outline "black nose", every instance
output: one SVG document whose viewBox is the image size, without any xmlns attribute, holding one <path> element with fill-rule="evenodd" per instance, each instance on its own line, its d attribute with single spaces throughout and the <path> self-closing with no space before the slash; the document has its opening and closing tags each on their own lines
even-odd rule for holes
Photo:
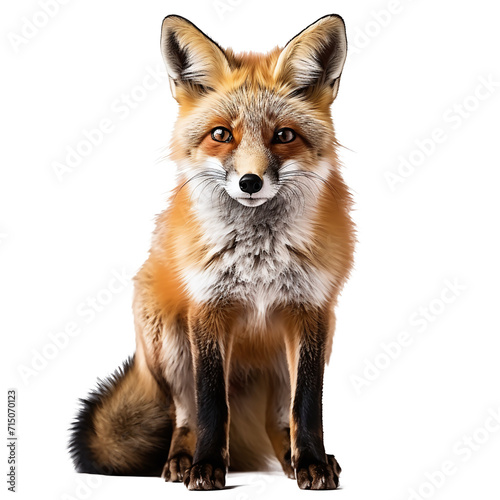
<svg viewBox="0 0 500 500">
<path fill-rule="evenodd" d="M 244 192 L 250 194 L 256 193 L 262 189 L 263 181 L 258 175 L 254 174 L 246 174 L 241 177 L 239 183 L 240 189 Z"/>
</svg>

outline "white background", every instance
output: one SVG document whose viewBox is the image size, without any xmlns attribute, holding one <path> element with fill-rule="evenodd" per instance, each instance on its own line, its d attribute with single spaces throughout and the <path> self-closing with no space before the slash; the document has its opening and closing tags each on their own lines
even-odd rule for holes
<svg viewBox="0 0 500 500">
<path fill-rule="evenodd" d="M 337 337 L 325 381 L 325 442 L 342 464 L 341 489 L 326 494 L 341 499 L 499 499 L 500 426 L 488 416 L 500 412 L 498 216 L 500 182 L 500 86 L 498 10 L 491 1 L 413 0 L 271 2 L 267 0 L 222 0 L 217 10 L 212 1 L 129 1 L 67 0 L 47 19 L 38 1 L 3 2 L 0 19 L 2 64 L 1 92 L 0 269 L 3 399 L 9 386 L 18 389 L 18 499 L 117 498 L 175 498 L 190 494 L 182 486 L 144 478 L 94 478 L 75 474 L 66 451 L 67 431 L 80 398 L 135 350 L 130 285 L 111 295 L 105 291 L 114 272 L 134 274 L 147 256 L 154 216 L 163 209 L 174 178 L 174 166 L 163 159 L 177 111 L 163 73 L 158 84 L 144 78 L 161 67 L 159 36 L 162 17 L 173 12 L 187 17 L 220 43 L 238 50 L 265 51 L 285 42 L 317 18 L 332 12 L 342 14 L 348 27 L 349 55 L 333 112 L 346 178 L 357 200 L 354 215 L 359 233 L 355 270 L 339 304 Z M 236 500 L 315 495 L 299 491 L 294 482 L 274 474 L 229 474 L 228 484 L 240 487 L 207 495 Z M 105 118 L 111 129 L 80 163 L 59 179 L 53 168 Z M 70 323 L 80 328 L 58 351 L 51 340 Z M 89 296 L 111 299 L 94 318 L 85 313 Z M 389 174 L 402 175 L 393 190 L 388 182 Z M 402 336 L 407 342 L 402 348 L 393 344 Z M 393 349 L 389 359 L 382 344 Z M 404 159 L 414 164 L 401 170 Z M 84 489 L 78 481 L 91 481 Z M 447 475 L 440 474 L 444 461 Z"/>
</svg>

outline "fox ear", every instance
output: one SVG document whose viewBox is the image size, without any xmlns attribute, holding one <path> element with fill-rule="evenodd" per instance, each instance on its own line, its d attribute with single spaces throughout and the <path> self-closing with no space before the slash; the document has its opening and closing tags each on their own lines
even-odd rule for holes
<svg viewBox="0 0 500 500">
<path fill-rule="evenodd" d="M 229 71 L 229 63 L 222 48 L 202 32 L 193 24 L 183 17 L 172 15 L 167 17 L 163 20 L 161 36 L 161 50 L 169 78 L 173 96 L 179 101 L 178 89 L 183 86 L 189 93 L 198 92 L 215 87 L 223 73 Z"/>
<path fill-rule="evenodd" d="M 319 19 L 289 41 L 282 51 L 278 59 L 275 71 L 275 77 L 292 85 L 295 90 L 305 90 L 312 87 L 327 86 L 332 89 L 332 101 L 337 96 L 339 80 L 347 54 L 347 41 L 344 21 L 339 15 L 329 15 Z"/>
</svg>

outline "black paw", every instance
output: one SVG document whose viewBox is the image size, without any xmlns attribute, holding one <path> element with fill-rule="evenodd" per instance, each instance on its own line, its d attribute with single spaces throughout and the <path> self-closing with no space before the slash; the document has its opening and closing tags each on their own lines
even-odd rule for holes
<svg viewBox="0 0 500 500">
<path fill-rule="evenodd" d="M 300 489 L 323 490 L 328 490 L 337 489 L 339 482 L 339 477 L 341 469 L 338 463 L 333 455 L 327 455 L 327 463 L 300 463 L 296 470 L 297 482 Z"/>
<path fill-rule="evenodd" d="M 290 464 L 282 464 L 282 467 L 285 474 L 289 479 L 295 479 L 295 472 L 293 468 Z"/>
<path fill-rule="evenodd" d="M 332 467 L 335 475 L 337 479 L 337 487 L 340 474 L 342 470 L 339 464 L 334 455 L 327 454 L 327 458 L 328 462 Z"/>
<path fill-rule="evenodd" d="M 295 479 L 295 472 L 293 467 L 291 463 L 291 451 L 289 450 L 285 454 L 284 458 L 281 462 L 282 468 L 286 476 L 291 479 Z"/>
<path fill-rule="evenodd" d="M 202 461 L 197 463 L 193 464 L 191 468 L 187 470 L 184 476 L 184 483 L 189 490 L 206 490 L 223 489 L 225 485 L 226 466 L 221 462 L 216 462 Z"/>
<path fill-rule="evenodd" d="M 163 469 L 161 477 L 166 481 L 179 482 L 183 481 L 186 471 L 191 467 L 192 463 L 192 458 L 189 454 L 179 453 L 168 459 Z"/>
</svg>

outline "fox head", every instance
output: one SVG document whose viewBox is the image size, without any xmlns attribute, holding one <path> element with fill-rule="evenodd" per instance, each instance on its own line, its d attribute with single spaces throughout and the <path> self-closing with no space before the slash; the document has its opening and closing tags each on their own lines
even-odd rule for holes
<svg viewBox="0 0 500 500">
<path fill-rule="evenodd" d="M 284 48 L 276 48 L 266 55 L 252 53 L 236 54 L 230 49 L 224 49 L 184 18 L 177 16 L 167 16 L 162 24 L 161 47 L 173 95 L 180 107 L 172 142 L 172 158 L 177 162 L 186 181 L 201 192 L 210 192 L 213 203 L 234 203 L 249 207 L 258 207 L 273 199 L 290 200 L 291 196 L 306 195 L 305 183 L 315 186 L 327 183 L 330 171 L 335 168 L 335 136 L 329 108 L 337 94 L 347 46 L 344 22 L 338 15 L 329 15 L 318 20 L 289 41 Z"/>
</svg>

